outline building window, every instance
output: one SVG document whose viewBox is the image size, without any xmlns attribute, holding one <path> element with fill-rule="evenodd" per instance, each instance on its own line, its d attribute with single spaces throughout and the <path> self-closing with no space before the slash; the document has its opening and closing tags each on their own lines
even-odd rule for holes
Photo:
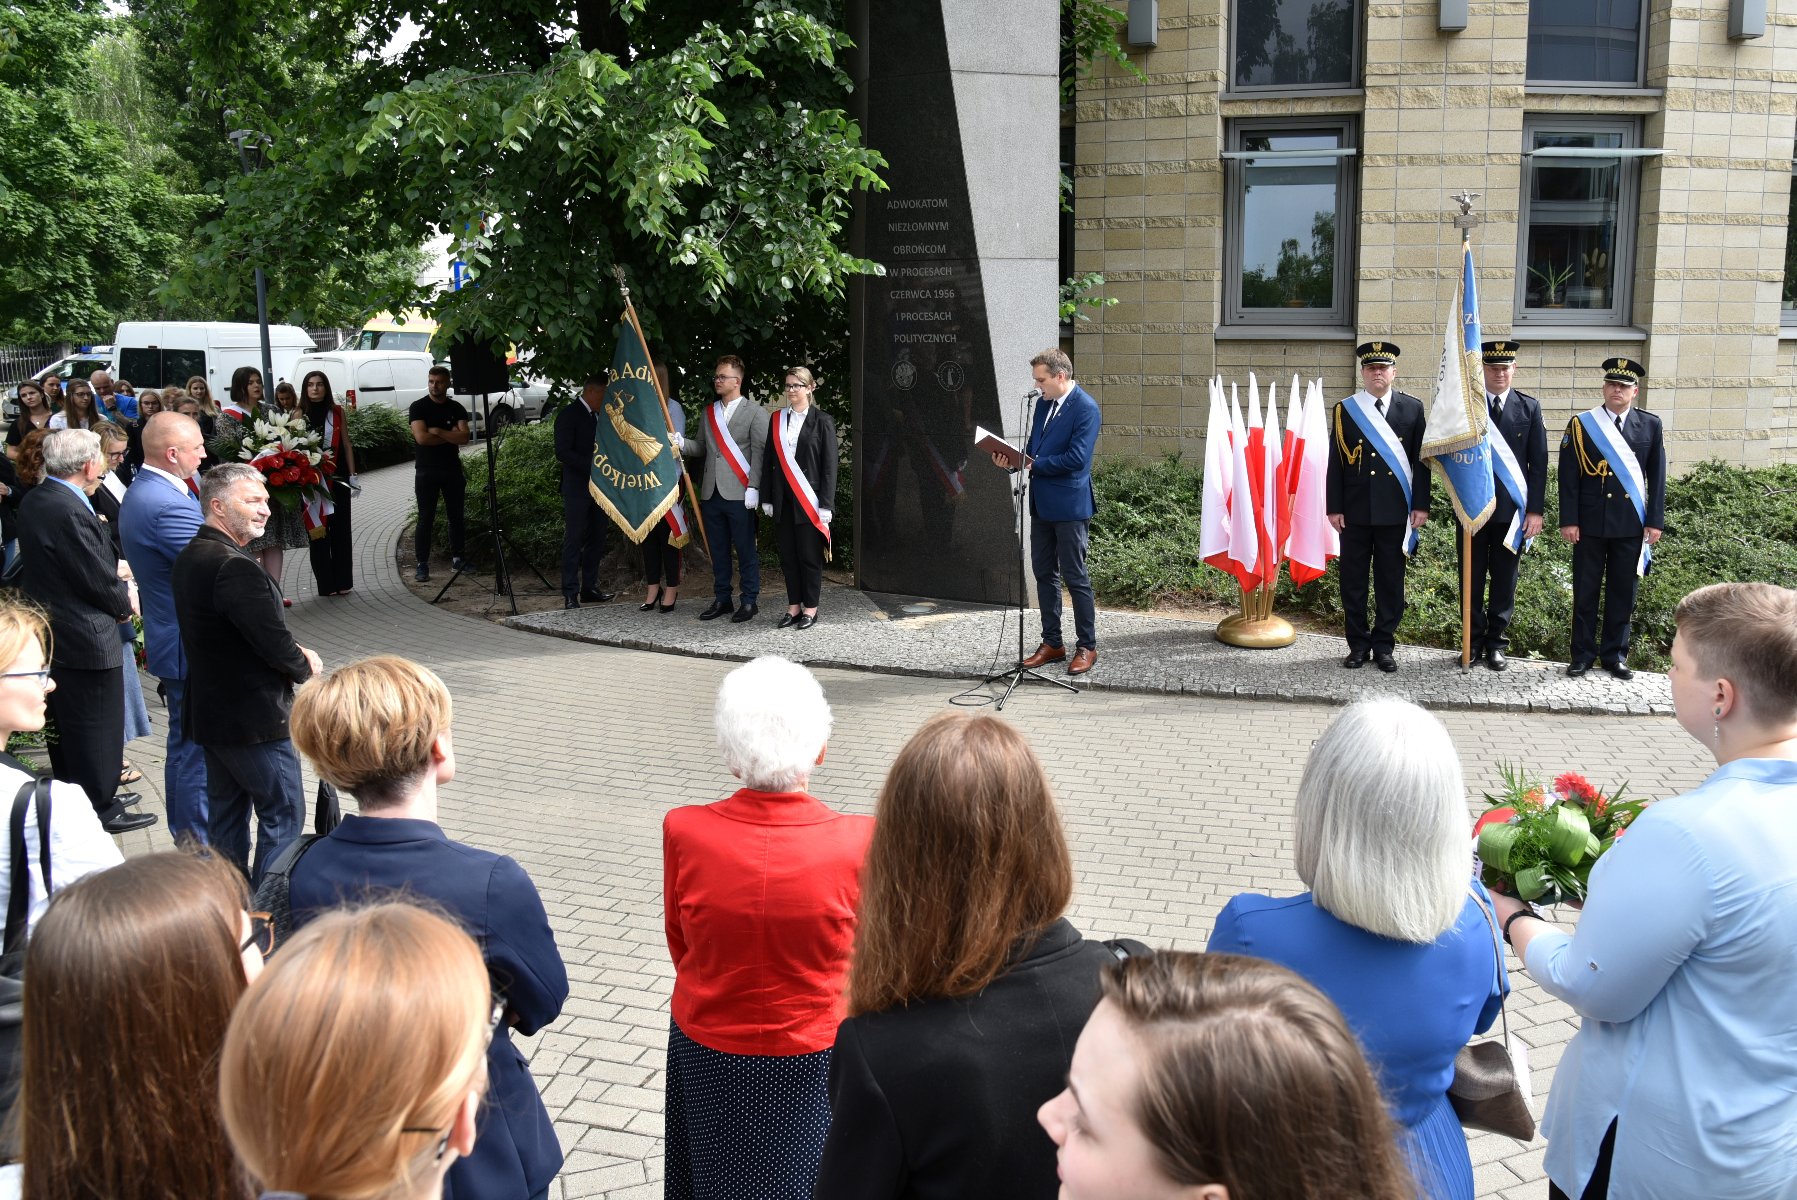
<svg viewBox="0 0 1797 1200">
<path fill-rule="evenodd" d="M 1242 121 L 1232 125 L 1226 167 L 1228 186 L 1225 322 L 1232 324 L 1297 324 L 1343 326 L 1350 324 L 1354 206 L 1355 129 L 1351 120 L 1307 119 Z"/>
<path fill-rule="evenodd" d="M 1797 162 L 1793 162 L 1793 179 L 1787 228 L 1787 243 L 1785 253 L 1784 279 L 1781 301 L 1781 322 L 1786 328 L 1797 327 Z"/>
<path fill-rule="evenodd" d="M 1233 0 L 1231 19 L 1232 90 L 1257 89 L 1336 89 L 1358 86 L 1360 24 L 1354 0 Z"/>
<path fill-rule="evenodd" d="M 1639 127 L 1633 119 L 1525 117 L 1524 129 L 1523 214 L 1515 312 L 1519 322 L 1542 324 L 1628 324 L 1630 309 L 1630 286 L 1641 158 L 1624 152 L 1639 148 Z"/>
<path fill-rule="evenodd" d="M 1645 0 L 1531 0 L 1528 12 L 1527 82 L 1534 84 L 1606 88 L 1643 86 Z"/>
</svg>

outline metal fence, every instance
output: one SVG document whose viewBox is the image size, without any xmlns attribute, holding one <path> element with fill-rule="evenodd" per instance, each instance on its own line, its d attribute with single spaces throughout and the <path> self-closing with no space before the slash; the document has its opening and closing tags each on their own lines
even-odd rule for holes
<svg viewBox="0 0 1797 1200">
<path fill-rule="evenodd" d="M 48 343 L 32 345 L 0 344 L 0 384 L 9 388 L 30 377 L 40 370 L 69 353 L 71 347 L 67 344 Z"/>
</svg>

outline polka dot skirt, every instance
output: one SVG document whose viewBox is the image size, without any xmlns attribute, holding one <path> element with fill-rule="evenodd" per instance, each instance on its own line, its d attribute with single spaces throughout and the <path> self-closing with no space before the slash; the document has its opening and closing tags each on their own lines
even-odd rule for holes
<svg viewBox="0 0 1797 1200">
<path fill-rule="evenodd" d="M 665 1197 L 669 1200 L 809 1200 L 830 1121 L 827 1083 L 831 1051 L 781 1057 L 729 1054 L 698 1045 L 670 1021 L 665 1104 Z"/>
</svg>

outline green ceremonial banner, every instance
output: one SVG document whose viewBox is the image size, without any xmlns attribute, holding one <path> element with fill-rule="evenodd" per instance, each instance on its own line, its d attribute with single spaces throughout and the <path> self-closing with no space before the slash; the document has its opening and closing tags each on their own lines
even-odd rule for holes
<svg viewBox="0 0 1797 1200">
<path fill-rule="evenodd" d="M 640 543 L 657 522 L 668 521 L 673 528 L 673 545 L 685 546 L 688 537 L 686 514 L 678 499 L 683 470 L 679 454 L 672 446 L 667 418 L 648 351 L 631 313 L 620 322 L 610 379 L 596 424 L 595 449 L 589 484 L 594 500 L 633 542 Z"/>
</svg>

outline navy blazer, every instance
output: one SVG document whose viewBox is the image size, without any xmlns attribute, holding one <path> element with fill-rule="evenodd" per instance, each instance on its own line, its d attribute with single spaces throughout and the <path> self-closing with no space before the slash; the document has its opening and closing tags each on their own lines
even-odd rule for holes
<svg viewBox="0 0 1797 1200">
<path fill-rule="evenodd" d="M 1330 453 L 1326 477 L 1326 513 L 1344 515 L 1347 524 L 1359 526 L 1406 525 L 1413 511 L 1428 512 L 1431 502 L 1431 472 L 1420 458 L 1426 416 L 1420 399 L 1394 390 L 1390 395 L 1385 420 L 1399 441 L 1411 469 L 1412 494 L 1408 503 L 1391 467 L 1383 461 L 1342 401 L 1334 406 L 1330 431 Z"/>
<path fill-rule="evenodd" d="M 132 616 L 127 586 L 117 575 L 117 556 L 105 526 L 81 496 L 61 482 L 46 478 L 25 494 L 20 506 L 19 552 L 22 557 L 22 588 L 27 595 L 48 611 L 52 642 L 52 660 L 58 667 L 89 670 L 117 669 L 124 662 L 118 624 Z"/>
<path fill-rule="evenodd" d="M 1062 400 L 1060 413 L 1051 424 L 1046 421 L 1053 404 L 1045 398 L 1037 402 L 1026 450 L 1034 461 L 1030 470 L 1030 507 L 1033 518 L 1050 522 L 1090 521 L 1096 510 L 1091 474 L 1095 448 L 1101 425 L 1099 404 L 1076 383 Z"/>
<path fill-rule="evenodd" d="M 1506 399 L 1497 427 L 1498 432 L 1509 446 L 1523 474 L 1526 514 L 1540 515 L 1544 513 L 1548 460 L 1544 420 L 1539 402 L 1536 398 L 1512 389 Z M 1505 487 L 1496 483 L 1496 507 L 1487 528 L 1495 528 L 1501 538 L 1517 508 Z"/>
<path fill-rule="evenodd" d="M 1636 455 L 1646 489 L 1644 522 L 1639 516 L 1599 446 L 1586 436 L 1577 415 L 1569 423 L 1561 445 L 1559 461 L 1560 525 L 1580 527 L 1582 537 L 1641 537 L 1645 526 L 1663 530 L 1667 464 L 1661 420 L 1656 414 L 1631 406 L 1624 420 L 1623 439 Z"/>
<path fill-rule="evenodd" d="M 139 470 L 119 507 L 118 532 L 125 557 L 138 583 L 144 628 L 147 666 L 158 679 L 186 679 L 187 667 L 175 610 L 172 577 L 174 561 L 204 523 L 197 498 L 190 490 L 155 470 Z"/>
<path fill-rule="evenodd" d="M 554 421 L 554 454 L 561 466 L 560 479 L 561 494 L 566 499 L 577 499 L 589 496 L 590 477 L 596 445 L 597 416 L 578 395 L 557 411 Z"/>
<path fill-rule="evenodd" d="M 309 846 L 290 878 L 290 902 L 295 928 L 330 907 L 400 892 L 436 903 L 480 943 L 496 994 L 504 997 L 508 1011 L 488 1051 L 489 1085 L 473 1152 L 450 1167 L 443 1192 L 444 1200 L 526 1200 L 547 1188 L 560 1169 L 564 1158 L 550 1118 L 524 1056 L 510 1038 L 511 1028 L 530 1036 L 558 1017 L 570 991 L 566 971 L 535 884 L 515 860 L 450 840 L 437 823 L 414 819 L 347 816 L 333 833 Z"/>
</svg>

